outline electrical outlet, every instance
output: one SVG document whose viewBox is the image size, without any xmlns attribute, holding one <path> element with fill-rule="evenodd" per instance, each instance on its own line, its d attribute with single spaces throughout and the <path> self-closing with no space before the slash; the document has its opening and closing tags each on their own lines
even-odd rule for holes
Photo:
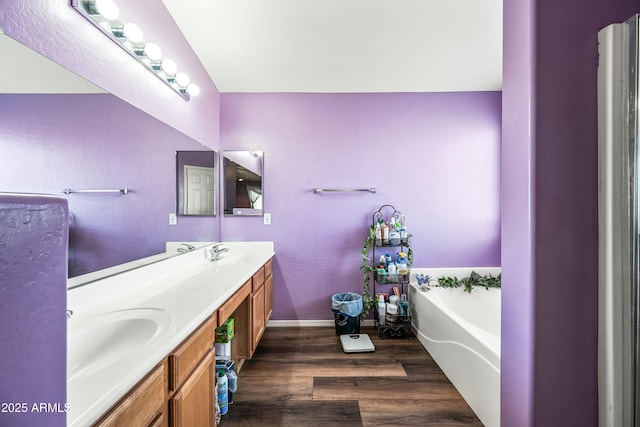
<svg viewBox="0 0 640 427">
<path fill-rule="evenodd" d="M 177 215 L 174 213 L 170 213 L 169 216 L 169 225 L 177 225 Z"/>
<path fill-rule="evenodd" d="M 270 225 L 271 223 L 271 214 L 269 213 L 264 213 L 263 216 L 263 224 L 266 225 Z"/>
</svg>

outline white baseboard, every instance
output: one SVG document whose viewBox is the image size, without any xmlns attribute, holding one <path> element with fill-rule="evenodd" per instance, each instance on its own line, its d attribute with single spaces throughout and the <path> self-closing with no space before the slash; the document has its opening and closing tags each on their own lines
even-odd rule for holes
<svg viewBox="0 0 640 427">
<path fill-rule="evenodd" d="M 335 327 L 335 320 L 270 320 L 267 325 L 267 327 Z M 361 320 L 361 326 L 373 326 L 373 320 L 371 319 Z"/>
</svg>

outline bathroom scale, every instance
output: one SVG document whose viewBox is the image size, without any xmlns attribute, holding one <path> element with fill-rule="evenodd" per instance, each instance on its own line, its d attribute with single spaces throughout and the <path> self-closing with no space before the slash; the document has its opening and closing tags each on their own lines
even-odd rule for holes
<svg viewBox="0 0 640 427">
<path fill-rule="evenodd" d="M 375 347 L 370 338 L 367 334 L 346 334 L 340 336 L 341 343 L 344 351 L 346 353 L 367 352 L 371 352 L 375 350 Z"/>
</svg>

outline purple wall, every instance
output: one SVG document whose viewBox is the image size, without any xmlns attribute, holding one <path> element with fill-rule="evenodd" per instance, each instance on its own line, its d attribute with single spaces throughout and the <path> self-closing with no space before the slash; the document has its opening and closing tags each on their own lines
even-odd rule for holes
<svg viewBox="0 0 640 427">
<path fill-rule="evenodd" d="M 598 425 L 597 396 L 597 102 L 596 86 L 597 64 L 597 32 L 610 23 L 623 21 L 639 10 L 638 0 L 601 0 L 579 1 L 530 0 L 523 2 L 505 2 L 504 17 L 503 156 L 502 246 L 503 250 L 502 426 L 594 426 Z"/>
<path fill-rule="evenodd" d="M 221 221 L 221 240 L 274 240 L 276 251 L 274 319 L 331 319 L 330 298 L 337 291 L 361 291 L 360 252 L 374 211 L 387 202 L 406 214 L 409 230 L 413 235 L 416 267 L 500 265 L 500 214 L 499 209 L 501 94 L 495 93 L 368 94 L 222 94 L 221 145 L 224 150 L 265 150 L 264 197 L 265 212 L 272 214 L 272 225 L 263 225 L 261 217 L 223 217 Z M 377 188 L 377 193 L 313 194 L 314 187 L 335 188 Z"/>
<path fill-rule="evenodd" d="M 71 215 L 70 234 L 69 275 L 74 276 L 162 252 L 166 241 L 178 240 L 195 241 L 210 241 L 219 239 L 219 220 L 213 217 L 179 217 L 177 226 L 168 226 L 168 214 L 176 211 L 176 150 L 204 150 L 202 145 L 111 95 L 0 95 L 0 140 L 3 154 L 0 158 L 0 191 L 56 193 L 65 188 L 130 188 L 130 194 L 71 194 L 67 196 Z"/>
<path fill-rule="evenodd" d="M 181 71 L 186 72 L 201 89 L 201 95 L 187 102 L 158 79 L 150 77 L 151 72 L 113 42 L 70 6 L 71 0 L 2 0 L 0 7 L 0 26 L 7 35 L 19 41 L 124 100 L 197 140 L 214 149 L 218 149 L 219 92 L 162 3 L 157 0 L 117 0 L 122 16 L 140 25 L 148 39 L 153 39 L 163 50 L 164 55 L 176 61 Z"/>
<path fill-rule="evenodd" d="M 47 427 L 66 426 L 66 417 L 64 411 L 66 400 L 66 288 L 67 220 L 68 216 L 67 201 L 57 197 L 0 193 L 0 326 L 0 401 L 3 405 L 0 415 L 0 426 Z M 3 406 L 14 403 L 26 403 L 26 408 L 18 407 L 21 412 Z M 39 403 L 50 404 L 50 412 L 38 412 Z"/>
</svg>

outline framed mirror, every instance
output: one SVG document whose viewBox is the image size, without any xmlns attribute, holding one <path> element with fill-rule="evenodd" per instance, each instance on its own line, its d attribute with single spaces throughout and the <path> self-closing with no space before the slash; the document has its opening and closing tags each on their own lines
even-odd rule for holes
<svg viewBox="0 0 640 427">
<path fill-rule="evenodd" d="M 216 177 L 217 173 L 216 164 L 216 153 L 213 151 L 178 151 L 176 154 L 176 172 L 177 192 L 176 211 L 178 215 L 212 216 L 216 216 Z"/>
<path fill-rule="evenodd" d="M 223 151 L 223 174 L 224 210 L 224 215 L 248 216 L 263 215 L 263 151 Z"/>
</svg>

